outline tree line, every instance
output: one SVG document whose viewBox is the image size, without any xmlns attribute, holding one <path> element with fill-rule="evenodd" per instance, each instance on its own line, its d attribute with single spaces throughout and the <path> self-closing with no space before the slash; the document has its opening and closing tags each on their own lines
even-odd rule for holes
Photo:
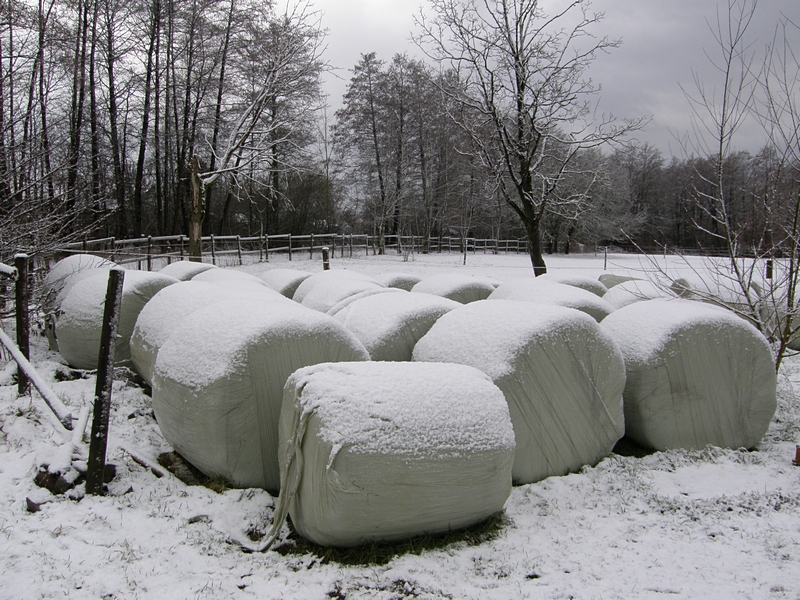
<svg viewBox="0 0 800 600">
<path fill-rule="evenodd" d="M 255 0 L 4 0 L 0 9 L 0 247 L 3 258 L 19 248 L 41 249 L 71 238 L 190 234 L 324 233 L 328 232 L 496 238 L 528 237 L 535 273 L 545 271 L 543 254 L 603 245 L 654 250 L 672 247 L 729 251 L 732 239 L 739 252 L 785 249 L 798 204 L 797 104 L 792 86 L 798 65 L 790 41 L 797 27 L 785 21 L 761 66 L 729 40 L 728 73 L 737 63 L 741 77 L 740 109 L 761 117 L 766 131 L 764 148 L 754 154 L 734 150 L 732 131 L 714 123 L 716 97 L 689 94 L 697 119 L 723 138 L 723 146 L 697 143 L 682 158 L 664 156 L 657 148 L 634 141 L 646 119 L 615 120 L 594 116 L 597 89 L 588 74 L 596 54 L 613 50 L 619 42 L 602 36 L 602 16 L 592 12 L 590 0 L 572 0 L 548 14 L 538 0 L 429 0 L 429 12 L 417 19 L 417 42 L 429 59 L 416 61 L 401 53 L 387 60 L 366 52 L 354 67 L 340 109 L 330 116 L 322 90 L 325 32 L 312 4 L 300 4 L 278 13 L 271 4 Z M 745 15 L 752 2 L 729 0 L 722 13 Z"/>
</svg>

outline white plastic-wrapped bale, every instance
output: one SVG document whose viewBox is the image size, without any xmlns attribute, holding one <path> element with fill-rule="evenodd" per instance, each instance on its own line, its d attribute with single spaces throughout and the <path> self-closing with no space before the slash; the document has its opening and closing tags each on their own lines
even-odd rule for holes
<svg viewBox="0 0 800 600">
<path fill-rule="evenodd" d="M 107 274 L 103 273 L 76 283 L 61 303 L 61 313 L 56 322 L 56 332 L 61 356 L 73 367 L 85 369 L 97 368 L 108 278 Z M 130 340 L 138 315 L 147 302 L 162 289 L 178 282 L 174 278 L 156 273 L 131 270 L 126 270 L 124 275 L 118 325 L 118 330 L 114 353 L 116 365 L 132 366 L 130 347 Z"/>
<path fill-rule="evenodd" d="M 287 503 L 294 527 L 303 537 L 325 546 L 353 546 L 369 542 L 397 540 L 423 534 L 433 534 L 472 525 L 502 510 L 511 490 L 511 468 L 514 452 L 514 436 L 504 395 L 481 371 L 460 365 L 371 362 L 313 366 L 297 371 L 287 380 L 280 420 L 282 490 L 279 505 Z"/>
<path fill-rule="evenodd" d="M 274 302 L 267 305 L 244 299 L 228 304 L 223 311 L 217 304 L 196 310 L 174 329 L 158 352 L 153 373 L 153 408 L 164 438 L 187 460 L 207 475 L 220 475 L 242 487 L 261 487 L 273 493 L 279 489 L 278 449 L 278 424 L 284 384 L 289 375 L 301 367 L 326 362 L 369 360 L 369 356 L 361 343 L 335 319 L 291 302 Z"/>
<path fill-rule="evenodd" d="M 536 278 L 537 280 L 560 283 L 588 291 L 602 298 L 608 289 L 600 280 L 589 277 L 567 273 L 550 271 Z"/>
<path fill-rule="evenodd" d="M 421 277 L 408 273 L 390 272 L 381 274 L 375 277 L 376 280 L 387 287 L 395 288 L 410 291 L 421 279 Z"/>
<path fill-rule="evenodd" d="M 250 298 L 254 304 L 262 304 L 276 301 L 290 303 L 290 300 L 263 286 L 254 286 L 244 290 L 225 287 L 202 281 L 182 281 L 161 290 L 145 305 L 138 316 L 131 338 L 131 357 L 135 368 L 148 384 L 152 385 L 153 371 L 158 352 L 173 331 L 193 312 L 210 305 L 217 305 L 219 311 L 227 310 L 226 304 L 244 298 Z"/>
<path fill-rule="evenodd" d="M 619 310 L 603 321 L 602 327 L 618 343 L 625 359 L 627 378 L 624 396 L 626 435 L 641 445 L 661 450 L 675 448 L 700 449 L 709 444 L 730 448 L 751 448 L 761 440 L 776 410 L 776 377 L 771 350 L 766 340 L 752 325 L 723 308 L 684 299 L 659 299 L 632 304 Z"/>
<path fill-rule="evenodd" d="M 340 302 L 354 295 L 370 290 L 385 290 L 384 286 L 370 277 L 343 270 L 331 270 L 318 273 L 307 279 L 300 285 L 293 299 L 298 302 L 298 295 L 302 298 L 299 302 L 304 306 L 322 312 L 327 312 Z M 304 288 L 308 284 L 308 288 Z"/>
<path fill-rule="evenodd" d="M 346 278 L 363 281 L 376 282 L 376 280 L 370 276 L 359 272 L 345 269 L 334 269 L 315 273 L 301 282 L 292 297 L 294 301 L 302 304 L 306 296 L 312 289 L 318 285 L 323 285 L 330 281 L 338 281 Z"/>
<path fill-rule="evenodd" d="M 642 280 L 629 280 L 614 286 L 602 297 L 607 302 L 616 310 L 634 303 L 646 300 L 661 298 L 667 298 L 674 297 L 674 294 L 657 284 L 650 281 Z"/>
<path fill-rule="evenodd" d="M 576 287 L 537 277 L 533 279 L 521 279 L 510 281 L 501 285 L 489 296 L 490 301 L 500 299 L 528 301 L 543 304 L 562 306 L 579 310 L 589 315 L 597 321 L 601 321 L 609 314 L 614 311 L 614 307 L 592 292 Z"/>
<path fill-rule="evenodd" d="M 335 315 L 365 346 L 373 361 L 410 361 L 414 347 L 418 341 L 442 315 L 463 305 L 452 300 L 428 294 L 412 293 L 396 290 L 396 293 L 375 295 L 359 299 L 343 309 Z"/>
<path fill-rule="evenodd" d="M 598 277 L 599 282 L 605 286 L 609 290 L 613 287 L 620 284 L 628 281 L 632 281 L 637 279 L 636 277 L 626 276 L 615 274 L 608 273 L 604 273 Z"/>
<path fill-rule="evenodd" d="M 69 256 L 54 264 L 45 277 L 42 284 L 42 304 L 45 312 L 50 312 L 58 309 L 60 305 L 59 297 L 61 301 L 69 290 L 77 281 L 99 273 L 96 269 L 105 269 L 106 271 L 116 265 L 112 262 L 94 255 L 82 254 L 77 254 Z"/>
<path fill-rule="evenodd" d="M 492 300 L 473 303 L 452 311 L 441 317 L 419 341 L 413 352 L 413 361 L 451 362 L 473 366 L 487 373 L 504 393 L 509 406 L 517 447 L 513 470 L 514 480 L 519 483 L 531 483 L 552 475 L 562 475 L 598 461 L 607 456 L 624 433 L 622 393 L 626 381 L 622 356 L 614 342 L 590 316 L 573 309 L 508 300 Z"/>
<path fill-rule="evenodd" d="M 466 304 L 486 299 L 497 288 L 493 281 L 484 278 L 458 274 L 451 273 L 426 277 L 412 287 L 412 292 L 432 294 L 453 300 L 462 304 Z"/>
<path fill-rule="evenodd" d="M 248 287 L 262 287 L 274 291 L 260 278 L 245 272 L 233 269 L 225 268 L 218 268 L 207 270 L 192 277 L 192 281 L 200 281 L 230 288 L 244 289 Z"/>
<path fill-rule="evenodd" d="M 346 309 L 354 302 L 370 296 L 381 294 L 388 294 L 403 293 L 403 290 L 397 288 L 383 287 L 377 288 L 370 288 L 352 295 L 346 297 L 338 302 L 325 312 L 327 314 L 336 317 L 340 312 Z"/>
<path fill-rule="evenodd" d="M 192 279 L 197 275 L 206 271 L 217 268 L 214 264 L 182 260 L 165 266 L 157 272 L 161 274 L 170 276 L 182 281 L 187 281 Z"/>
<path fill-rule="evenodd" d="M 313 274 L 306 271 L 281 268 L 266 271 L 257 275 L 261 279 L 270 287 L 291 300 L 300 284 Z"/>
</svg>

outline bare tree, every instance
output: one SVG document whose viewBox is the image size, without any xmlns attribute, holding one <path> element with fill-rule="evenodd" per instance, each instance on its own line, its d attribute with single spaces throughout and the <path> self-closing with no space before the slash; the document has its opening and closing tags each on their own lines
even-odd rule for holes
<svg viewBox="0 0 800 600">
<path fill-rule="evenodd" d="M 539 0 L 430 0 L 431 19 L 422 10 L 416 20 L 421 33 L 416 40 L 430 57 L 458 72 L 460 85 L 446 91 L 459 101 L 461 108 L 453 117 L 470 136 L 476 155 L 494 176 L 505 200 L 523 222 L 529 239 L 530 257 L 535 275 L 546 273 L 546 266 L 542 256 L 540 225 L 547 211 L 569 213 L 585 203 L 588 192 L 562 194 L 562 183 L 569 174 L 574 158 L 580 150 L 600 146 L 619 139 L 642 124 L 640 119 L 618 125 L 610 118 L 592 119 L 593 102 L 598 89 L 585 74 L 597 54 L 617 47 L 618 41 L 593 37 L 591 30 L 603 19 L 601 14 L 591 12 L 589 0 L 572 0 L 561 2 L 548 14 Z"/>
</svg>

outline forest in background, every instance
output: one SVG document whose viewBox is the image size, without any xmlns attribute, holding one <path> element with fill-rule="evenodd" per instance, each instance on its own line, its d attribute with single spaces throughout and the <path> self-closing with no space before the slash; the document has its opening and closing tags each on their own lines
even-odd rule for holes
<svg viewBox="0 0 800 600">
<path fill-rule="evenodd" d="M 549 79 L 537 87 L 537 74 L 567 70 L 580 95 L 597 91 L 583 83 L 592 54 L 583 62 L 563 63 L 542 51 L 532 67 L 527 56 L 516 55 L 515 73 L 529 68 L 530 82 L 515 98 L 533 91 L 533 99 L 515 114 L 531 117 L 528 131 L 505 105 L 487 108 L 470 95 L 475 75 L 456 69 L 443 57 L 425 63 L 400 54 L 385 60 L 366 52 L 355 66 L 340 110 L 331 115 L 321 91 L 321 76 L 329 67 L 324 56 L 325 30 L 311 3 L 278 14 L 270 4 L 254 0 L 4 0 L 0 9 L 0 261 L 20 250 L 43 251 L 63 242 L 83 238 L 186 234 L 194 217 L 205 234 L 354 233 L 501 238 L 523 238 L 531 234 L 508 192 L 521 184 L 497 156 L 493 126 L 517 127 L 518 138 L 548 140 L 546 153 L 538 147 L 530 152 L 537 162 L 530 173 L 552 197 L 532 205 L 543 252 L 563 252 L 597 244 L 654 250 L 666 247 L 729 252 L 732 239 L 739 253 L 791 250 L 797 227 L 800 186 L 794 84 L 797 60 L 788 41 L 798 30 L 789 22 L 763 59 L 746 53 L 744 37 L 708 38 L 726 56 L 723 97 L 687 92 L 700 125 L 712 133 L 689 141 L 685 157 L 666 157 L 654 147 L 634 141 L 641 120 L 607 140 L 582 141 L 569 131 L 590 105 L 557 95 Z M 765 124 L 765 146 L 756 153 L 735 150 L 736 119 L 748 111 Z M 746 29 L 749 2 L 728 2 L 728 23 Z M 578 32 L 603 25 L 588 12 L 588 0 L 574 2 L 585 12 Z M 543 90 L 553 96 L 550 119 L 537 123 Z M 497 5 L 532 6 L 532 21 L 542 16 L 535 0 L 519 0 Z M 555 47 L 569 50 L 571 39 L 553 35 L 546 40 Z M 598 43 L 592 53 L 614 47 Z M 448 3 L 430 0 L 443 11 Z"/>
</svg>

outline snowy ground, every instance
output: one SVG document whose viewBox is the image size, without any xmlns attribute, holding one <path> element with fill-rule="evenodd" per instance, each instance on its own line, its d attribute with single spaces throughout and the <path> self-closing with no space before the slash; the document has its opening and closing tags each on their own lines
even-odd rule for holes
<svg viewBox="0 0 800 600">
<path fill-rule="evenodd" d="M 753 452 L 710 449 L 656 453 L 642 458 L 613 455 L 583 472 L 514 488 L 506 508 L 506 521 L 495 538 L 475 546 L 462 541 L 435 550 L 400 556 L 383 565 L 352 566 L 322 561 L 314 554 L 246 554 L 232 541 L 254 528 L 263 530 L 272 515 L 273 498 L 261 490 L 229 490 L 220 495 L 203 487 L 186 485 L 172 476 L 157 478 L 119 448 L 124 447 L 153 461 L 169 449 L 153 419 L 148 397 L 136 385 L 121 377 L 114 384 L 109 461 L 118 467 L 106 497 L 56 498 L 32 483 L 39 464 L 51 461 L 61 442 L 39 400 L 17 396 L 7 355 L 0 356 L 0 598 L 385 598 L 549 598 L 800 598 L 800 468 L 792 465 L 796 444 L 800 443 L 800 358 L 787 359 L 779 379 L 779 410 L 762 444 Z M 405 262 L 397 256 L 333 260 L 333 267 L 372 273 L 402 271 L 426 275 L 456 270 L 504 279 L 531 274 L 527 258 L 521 255 L 470 255 L 464 268 L 458 255 L 416 256 Z M 73 407 L 93 396 L 94 377 L 59 382 L 54 375 L 64 370 L 58 356 L 48 352 L 42 337 L 33 339 L 33 361 L 57 392 Z M 550 258 L 550 268 L 595 276 L 603 272 L 603 255 Z M 321 270 L 319 262 L 278 260 L 243 268 L 249 272 L 278 267 Z M 620 273 L 645 268 L 635 256 L 609 256 L 609 270 Z M 667 264 L 673 276 L 692 266 L 673 261 Z M 40 512 L 28 513 L 26 499 L 42 503 Z"/>
</svg>

